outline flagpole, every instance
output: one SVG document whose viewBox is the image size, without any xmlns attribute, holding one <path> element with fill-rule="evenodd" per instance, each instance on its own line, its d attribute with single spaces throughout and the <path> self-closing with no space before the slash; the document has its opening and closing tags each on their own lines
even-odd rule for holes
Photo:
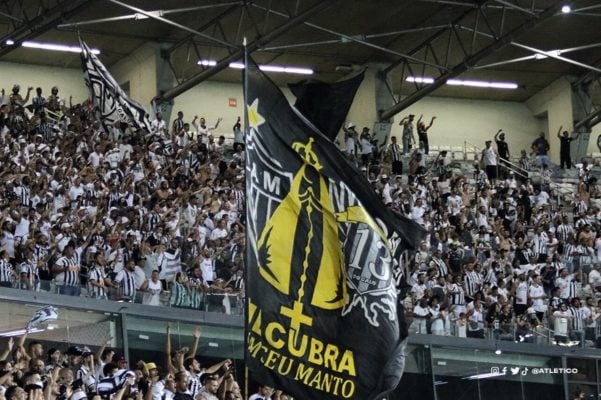
<svg viewBox="0 0 601 400">
<path fill-rule="evenodd" d="M 248 333 L 247 335 L 249 312 L 249 301 L 247 292 L 248 284 L 248 252 L 250 248 L 248 241 L 248 229 L 249 225 L 248 216 L 248 174 L 245 172 L 244 198 L 246 202 L 245 209 L 246 229 L 245 236 L 244 269 L 244 274 L 246 281 L 244 288 L 245 293 L 244 300 L 244 373 L 244 398 L 249 398 L 249 373 L 247 363 Z M 243 39 L 243 50 L 244 58 L 243 62 L 245 67 L 243 70 L 243 96 L 244 118 L 244 151 L 247 151 L 246 146 L 250 132 L 247 106 L 248 102 L 247 98 L 248 88 L 248 61 L 247 40 L 245 36 Z M 248 163 L 248 159 L 245 167 Z"/>
</svg>

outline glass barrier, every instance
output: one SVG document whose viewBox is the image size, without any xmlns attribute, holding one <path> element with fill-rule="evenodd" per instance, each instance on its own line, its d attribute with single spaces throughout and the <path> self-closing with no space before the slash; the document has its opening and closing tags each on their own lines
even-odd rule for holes
<svg viewBox="0 0 601 400">
<path fill-rule="evenodd" d="M 43 354 L 41 358 L 46 364 L 54 362 L 61 363 L 66 359 L 68 349 L 75 346 L 81 349 L 86 347 L 94 353 L 104 346 L 116 349 L 117 354 L 124 347 L 121 334 L 121 320 L 119 314 L 89 311 L 82 311 L 56 307 L 57 316 L 40 324 L 33 325 L 26 337 L 28 343 L 34 341 L 42 344 Z M 7 358 L 19 363 L 20 357 L 16 350 L 18 342 L 25 333 L 27 325 L 33 318 L 37 311 L 43 308 L 42 306 L 23 303 L 2 301 L 0 305 L 0 313 L 3 317 L 0 321 L 0 342 L 3 350 L 8 346 L 9 340 L 13 341 L 13 351 Z M 59 350 L 61 358 L 53 361 L 50 357 L 47 357 L 47 351 L 52 348 Z"/>
<path fill-rule="evenodd" d="M 40 292 L 68 295 L 76 297 L 96 298 L 100 301 L 111 301 L 126 302 L 156 306 L 182 308 L 238 315 L 242 315 L 244 311 L 244 293 L 228 287 L 224 288 L 214 287 L 206 290 L 192 285 L 170 282 L 167 290 L 138 290 L 133 297 L 121 297 L 118 291 L 111 288 L 106 296 L 94 297 L 86 285 L 76 287 L 65 294 L 62 286 L 57 284 L 53 281 L 42 281 L 31 283 L 13 282 L 11 288 Z"/>
<path fill-rule="evenodd" d="M 496 351 L 440 348 L 433 347 L 432 352 L 432 367 L 437 400 L 472 399 L 505 399 L 524 400 L 536 398 L 541 399 L 557 400 L 564 399 L 563 373 L 539 373 L 546 370 L 551 371 L 562 366 L 561 357 L 534 356 L 519 354 L 497 354 Z"/>
<path fill-rule="evenodd" d="M 510 341 L 518 343 L 527 343 L 558 346 L 575 347 L 601 348 L 601 325 L 592 331 L 568 329 L 567 336 L 556 335 L 554 329 L 548 327 L 554 324 L 553 319 L 544 318 L 540 324 L 535 324 L 512 320 L 508 323 L 495 322 L 489 326 L 482 324 L 478 326 L 470 325 L 469 321 L 457 319 L 448 316 L 443 319 L 442 323 L 438 321 L 433 329 L 433 320 L 426 318 L 421 318 L 409 316 L 411 334 L 425 334 L 449 336 L 479 338 L 491 341 Z"/>
</svg>

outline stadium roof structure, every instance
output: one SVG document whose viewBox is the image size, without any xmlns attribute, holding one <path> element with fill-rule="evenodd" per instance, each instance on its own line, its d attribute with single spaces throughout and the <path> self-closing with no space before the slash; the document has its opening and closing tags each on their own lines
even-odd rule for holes
<svg viewBox="0 0 601 400">
<path fill-rule="evenodd" d="M 384 112 L 384 117 L 390 117 L 427 95 L 493 100 L 525 101 L 561 76 L 573 76 L 576 84 L 596 84 L 601 72 L 601 5 L 597 0 L 289 0 L 220 1 L 215 0 L 1 0 L 0 5 L 0 27 L 3 31 L 0 46 L 0 60 L 21 63 L 77 67 L 80 59 L 74 54 L 36 51 L 19 45 L 26 41 L 77 45 L 78 32 L 91 47 L 101 49 L 100 59 L 109 67 L 128 55 L 146 42 L 160 43 L 163 57 L 168 59 L 179 84 L 165 95 L 166 101 L 204 80 L 240 81 L 240 71 L 228 67 L 230 62 L 240 60 L 243 37 L 258 63 L 312 68 L 315 72 L 312 78 L 328 81 L 335 81 L 367 65 L 376 66 L 387 79 L 391 95 L 396 96 L 397 104 Z M 447 80 L 454 79 L 517 83 L 516 90 L 490 90 L 447 85 Z M 282 84 L 299 78 L 284 74 L 271 74 L 277 82 Z M 217 65 L 198 65 L 198 59 L 215 61 Z"/>
</svg>

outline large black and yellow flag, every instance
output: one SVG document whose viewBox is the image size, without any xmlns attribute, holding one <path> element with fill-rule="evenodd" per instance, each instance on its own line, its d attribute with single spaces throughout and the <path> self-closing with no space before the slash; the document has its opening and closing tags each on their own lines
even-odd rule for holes
<svg viewBox="0 0 601 400">
<path fill-rule="evenodd" d="M 365 71 L 361 71 L 353 76 L 342 81 L 331 83 L 313 80 L 305 80 L 292 84 L 288 85 L 291 91 L 296 97 L 295 107 L 327 137 L 333 141 L 336 137 L 342 126 L 354 99 L 356 92 L 363 80 Z"/>
<path fill-rule="evenodd" d="M 299 399 L 378 399 L 397 386 L 403 370 L 406 329 L 402 312 L 398 306 L 394 275 L 396 249 L 416 246 L 422 235 L 421 227 L 394 214 L 383 205 L 366 180 L 343 156 L 333 143 L 304 122 L 275 85 L 250 62 L 246 78 L 246 99 L 249 130 L 247 136 L 247 292 L 248 302 L 246 363 L 255 378 L 265 384 L 281 388 Z"/>
</svg>

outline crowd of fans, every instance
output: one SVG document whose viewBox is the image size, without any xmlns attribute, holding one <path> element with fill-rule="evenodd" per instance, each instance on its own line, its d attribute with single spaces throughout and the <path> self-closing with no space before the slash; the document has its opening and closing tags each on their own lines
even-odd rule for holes
<svg viewBox="0 0 601 400">
<path fill-rule="evenodd" d="M 227 312 L 240 311 L 244 293 L 244 147 L 240 118 L 233 124 L 233 146 L 226 145 L 225 137 L 212 137 L 221 119 L 212 127 L 202 117 L 187 124 L 181 111 L 170 125 L 157 113 L 150 132 L 136 131 L 130 126 L 116 122 L 107 133 L 87 102 L 66 106 L 56 87 L 46 100 L 40 87 L 29 104 L 32 87 L 23 99 L 16 84 L 10 95 L 2 97 L 0 115 L 0 286 L 154 305 L 168 305 Z M 532 150 L 542 177 L 536 184 L 505 169 L 501 161 L 510 159 L 503 132 L 486 142 L 481 159 L 470 174 L 453 172 L 448 153 L 430 154 L 427 137 L 436 117 L 427 125 L 418 118 L 419 149 L 413 149 L 413 115 L 402 119 L 403 149 L 392 136 L 389 144 L 374 142 L 367 127 L 358 135 L 353 124 L 345 126 L 344 152 L 362 169 L 386 205 L 423 226 L 428 234 L 418 250 L 407 254 L 405 262 L 407 294 L 403 301 L 413 332 L 533 342 L 548 329 L 556 343 L 599 344 L 601 305 L 601 213 L 595 202 L 601 191 L 586 164 L 581 167 L 572 203 L 560 202 L 552 192 L 547 142 L 542 135 L 533 143 Z M 130 398 L 138 400 L 241 399 L 230 359 L 206 368 L 195 358 L 200 333 L 197 329 L 193 347 L 172 352 L 168 330 L 165 368 L 141 360 L 129 369 L 125 357 L 103 346 L 96 354 L 86 347 L 71 347 L 64 353 L 57 349 L 44 350 L 40 342 L 8 341 L 7 350 L 0 357 L 0 391 L 7 400 L 37 399 Z M 286 395 L 263 385 L 251 399 L 289 399 Z M 518 163 L 526 170 L 533 168 L 533 161 L 524 149 Z"/>
<path fill-rule="evenodd" d="M 424 143 L 408 152 L 415 140 L 411 137 L 413 116 L 403 118 L 403 150 L 394 136 L 385 147 L 374 143 L 366 127 L 359 135 L 350 123 L 345 129 L 346 155 L 366 170 L 374 189 L 389 207 L 423 226 L 428 234 L 419 249 L 406 258 L 407 297 L 403 300 L 413 332 L 545 343 L 601 346 L 601 234 L 601 213 L 597 204 L 601 191 L 587 161 L 574 166 L 566 156 L 572 138 L 564 130 L 562 146 L 562 169 L 577 167 L 579 181 L 574 187 L 572 199 L 558 199 L 551 177 L 553 168 L 548 157 L 549 145 L 543 133 L 532 143 L 531 152 L 523 150 L 517 163 L 525 170 L 505 168 L 510 155 L 504 132 L 498 131 L 493 140 L 486 140 L 480 159 L 469 173 L 451 169 L 453 159 L 445 152 L 428 156 Z M 534 183 L 528 176 L 537 171 L 538 181 Z M 408 164 L 407 181 L 403 173 L 403 163 Z M 366 147 L 368 158 L 362 155 L 361 150 Z"/>
<path fill-rule="evenodd" d="M 181 111 L 170 125 L 157 113 L 150 132 L 135 131 L 130 125 L 115 123 L 107 133 L 87 102 L 67 106 L 55 86 L 47 100 L 39 87 L 29 103 L 31 87 L 24 99 L 17 84 L 0 105 L 0 229 L 0 286 L 37 290 L 51 290 L 70 295 L 97 298 L 228 312 L 241 311 L 244 292 L 244 147 L 240 119 L 233 124 L 233 146 L 226 145 L 224 136 L 212 137 L 222 118 L 212 126 L 195 116 L 189 124 Z M 549 145 L 543 134 L 532 143 L 531 158 L 524 149 L 518 164 L 530 170 L 536 158 L 542 178 L 536 185 L 502 167 L 511 154 L 502 130 L 486 143 L 472 174 L 452 173 L 449 153 L 429 154 L 428 133 L 436 118 L 417 120 L 418 142 L 413 136 L 413 114 L 402 119 L 402 149 L 393 136 L 389 143 L 376 143 L 366 127 L 359 135 L 351 122 L 345 128 L 345 151 L 350 160 L 361 166 L 386 205 L 425 227 L 429 235 L 416 253 L 407 259 L 407 277 L 411 298 L 406 300 L 415 331 L 483 337 L 485 330 L 509 337 L 509 325 L 515 335 L 541 325 L 553 329 L 559 342 L 572 337 L 597 341 L 599 267 L 601 252 L 599 209 L 593 205 L 601 192 L 586 165 L 582 167 L 572 206 L 557 201 L 550 187 Z M 573 138 L 563 132 L 562 155 Z"/>
<path fill-rule="evenodd" d="M 122 354 L 109 347 L 112 338 L 94 352 L 86 346 L 72 346 L 65 349 L 53 348 L 45 349 L 42 343 L 34 340 L 26 341 L 27 335 L 22 335 L 16 344 L 13 338 L 8 339 L 0 354 L 0 400 L 7 400 L 109 400 L 243 400 L 243 395 L 236 376 L 236 369 L 231 360 L 226 359 L 212 365 L 200 364 L 197 354 L 201 333 L 200 327 L 193 330 L 194 341 L 191 348 L 185 347 L 172 351 L 169 325 L 166 331 L 165 359 L 160 362 L 141 360 L 131 362 Z M 292 400 L 286 393 L 260 384 L 257 393 L 250 396 L 248 400 Z"/>
<path fill-rule="evenodd" d="M 173 306 L 229 312 L 238 309 L 244 294 L 243 256 L 244 250 L 244 148 L 239 118 L 233 127 L 234 146 L 226 146 L 224 136 L 212 137 L 221 119 L 212 127 L 196 116 L 191 123 L 185 122 L 183 112 L 169 126 L 158 112 L 150 132 L 137 131 L 126 124 L 116 123 L 107 129 L 96 119 L 89 102 L 67 106 L 55 86 L 47 99 L 39 87 L 29 103 L 32 88 L 22 97 L 16 84 L 10 95 L 3 95 L 0 113 L 0 286 L 34 290 L 54 291 L 67 295 L 136 302 L 152 305 L 168 304 Z"/>
</svg>

